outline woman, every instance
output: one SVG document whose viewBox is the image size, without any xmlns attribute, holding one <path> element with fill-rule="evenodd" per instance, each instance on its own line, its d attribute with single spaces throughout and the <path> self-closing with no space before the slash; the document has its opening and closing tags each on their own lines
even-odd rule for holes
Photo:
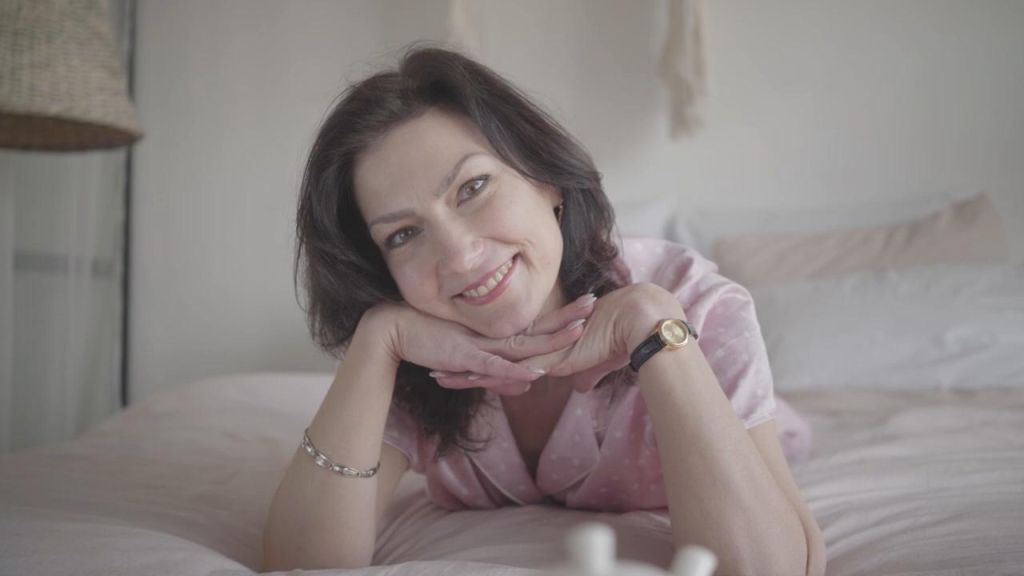
<svg viewBox="0 0 1024 576">
<path fill-rule="evenodd" d="M 613 240 L 613 214 L 590 156 L 556 122 L 490 69 L 442 48 L 415 48 L 407 52 L 396 71 L 379 73 L 349 88 L 321 127 L 305 171 L 297 223 L 311 331 L 322 349 L 344 353 L 334 380 L 274 498 L 265 532 L 267 569 L 367 566 L 372 561 L 377 524 L 402 474 L 410 468 L 426 475 L 430 498 L 449 509 L 543 503 L 598 510 L 669 509 L 675 545 L 700 543 L 717 553 L 722 574 L 823 574 L 824 541 L 790 474 L 786 459 L 806 456 L 810 438 L 806 423 L 773 394 L 767 359 L 749 292 L 718 274 L 716 265 L 689 248 L 653 239 Z M 656 335 L 663 319 L 671 333 Z"/>
</svg>

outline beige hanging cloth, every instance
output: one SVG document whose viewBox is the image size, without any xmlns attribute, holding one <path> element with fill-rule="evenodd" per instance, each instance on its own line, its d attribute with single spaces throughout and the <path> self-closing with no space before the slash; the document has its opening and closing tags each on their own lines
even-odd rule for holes
<svg viewBox="0 0 1024 576">
<path fill-rule="evenodd" d="M 479 2 L 472 0 L 449 0 L 447 29 L 449 46 L 469 57 L 477 59 L 481 58 L 480 20 L 478 12 L 479 8 Z"/>
<path fill-rule="evenodd" d="M 658 64 L 659 75 L 670 91 L 670 135 L 674 140 L 695 133 L 701 126 L 700 112 L 706 93 L 703 4 L 702 0 L 667 0 L 669 25 L 666 38 Z M 448 11 L 448 45 L 471 57 L 481 58 L 480 19 L 478 12 L 480 3 L 472 0 L 449 0 Z"/>
<path fill-rule="evenodd" d="M 702 125 L 700 114 L 706 95 L 706 71 L 705 66 L 703 0 L 668 0 L 669 18 L 668 32 L 659 62 L 659 74 L 670 91 L 671 138 L 675 139 L 695 133 Z"/>
</svg>

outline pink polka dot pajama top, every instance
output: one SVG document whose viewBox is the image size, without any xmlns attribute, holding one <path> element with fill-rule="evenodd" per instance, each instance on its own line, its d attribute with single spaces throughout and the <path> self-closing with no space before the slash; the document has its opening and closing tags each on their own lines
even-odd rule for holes
<svg viewBox="0 0 1024 576">
<path fill-rule="evenodd" d="M 435 463 L 436 441 L 421 437 L 412 418 L 393 404 L 388 415 L 383 441 L 406 454 L 412 470 L 426 476 L 427 495 L 438 505 L 449 510 L 494 508 L 512 505 L 545 504 L 600 511 L 621 512 L 643 509 L 666 509 L 668 505 L 653 425 L 639 387 L 632 385 L 617 390 L 612 401 L 611 387 L 603 386 L 585 394 L 573 391 L 538 461 L 536 481 L 530 474 L 519 451 L 497 394 L 487 391 L 486 402 L 471 425 L 471 438 L 492 438 L 482 451 L 468 453 L 456 448 Z M 698 343 L 743 426 L 748 429 L 774 417 L 781 446 L 790 464 L 806 459 L 812 451 L 811 426 L 773 391 L 773 380 L 752 297 L 746 288 L 718 273 L 718 265 L 689 247 L 654 238 L 626 238 L 622 240 L 619 265 L 627 269 L 632 282 L 652 282 L 672 292 L 684 309 L 687 318 L 699 334 Z"/>
</svg>

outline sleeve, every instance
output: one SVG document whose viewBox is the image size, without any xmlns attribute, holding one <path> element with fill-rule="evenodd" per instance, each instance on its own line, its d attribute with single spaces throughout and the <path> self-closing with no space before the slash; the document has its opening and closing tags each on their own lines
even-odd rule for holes
<svg viewBox="0 0 1024 576">
<path fill-rule="evenodd" d="M 699 335 L 698 342 L 721 386 L 745 428 L 749 429 L 774 417 L 776 410 L 773 381 L 765 344 L 756 315 L 753 299 L 745 288 L 734 282 L 715 292 L 715 301 L 709 305 L 706 313 L 698 325 L 694 325 Z"/>
<path fill-rule="evenodd" d="M 697 341 L 720 385 L 744 427 L 748 429 L 775 417 L 776 405 L 773 380 L 766 346 L 757 317 L 753 298 L 748 290 L 740 284 L 719 274 L 717 264 L 690 248 L 679 246 L 672 258 L 676 261 L 660 267 L 664 274 L 658 283 L 669 288 L 683 307 L 688 320 L 698 333 Z"/>
</svg>

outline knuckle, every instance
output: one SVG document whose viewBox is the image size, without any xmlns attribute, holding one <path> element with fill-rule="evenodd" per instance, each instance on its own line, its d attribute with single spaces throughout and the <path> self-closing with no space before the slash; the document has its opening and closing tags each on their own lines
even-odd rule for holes
<svg viewBox="0 0 1024 576">
<path fill-rule="evenodd" d="M 501 364 L 501 359 L 498 355 L 489 354 L 484 357 L 483 362 L 483 366 L 489 370 L 492 370 Z"/>
<path fill-rule="evenodd" d="M 674 300 L 672 294 L 660 286 L 649 282 L 641 282 L 634 285 L 635 297 L 627 300 L 628 304 L 631 304 L 634 312 L 645 311 L 648 307 L 656 306 Z"/>
<path fill-rule="evenodd" d="M 531 335 L 535 333 L 536 328 L 538 320 L 534 319 L 522 333 L 523 334 Z"/>
<path fill-rule="evenodd" d="M 650 282 L 640 282 L 635 285 L 635 289 L 641 293 L 645 295 L 653 295 L 659 291 L 660 287 Z"/>
<path fill-rule="evenodd" d="M 517 351 L 522 350 L 526 345 L 526 340 L 527 336 L 522 332 L 513 336 L 509 339 L 508 344 L 510 350 Z"/>
</svg>

